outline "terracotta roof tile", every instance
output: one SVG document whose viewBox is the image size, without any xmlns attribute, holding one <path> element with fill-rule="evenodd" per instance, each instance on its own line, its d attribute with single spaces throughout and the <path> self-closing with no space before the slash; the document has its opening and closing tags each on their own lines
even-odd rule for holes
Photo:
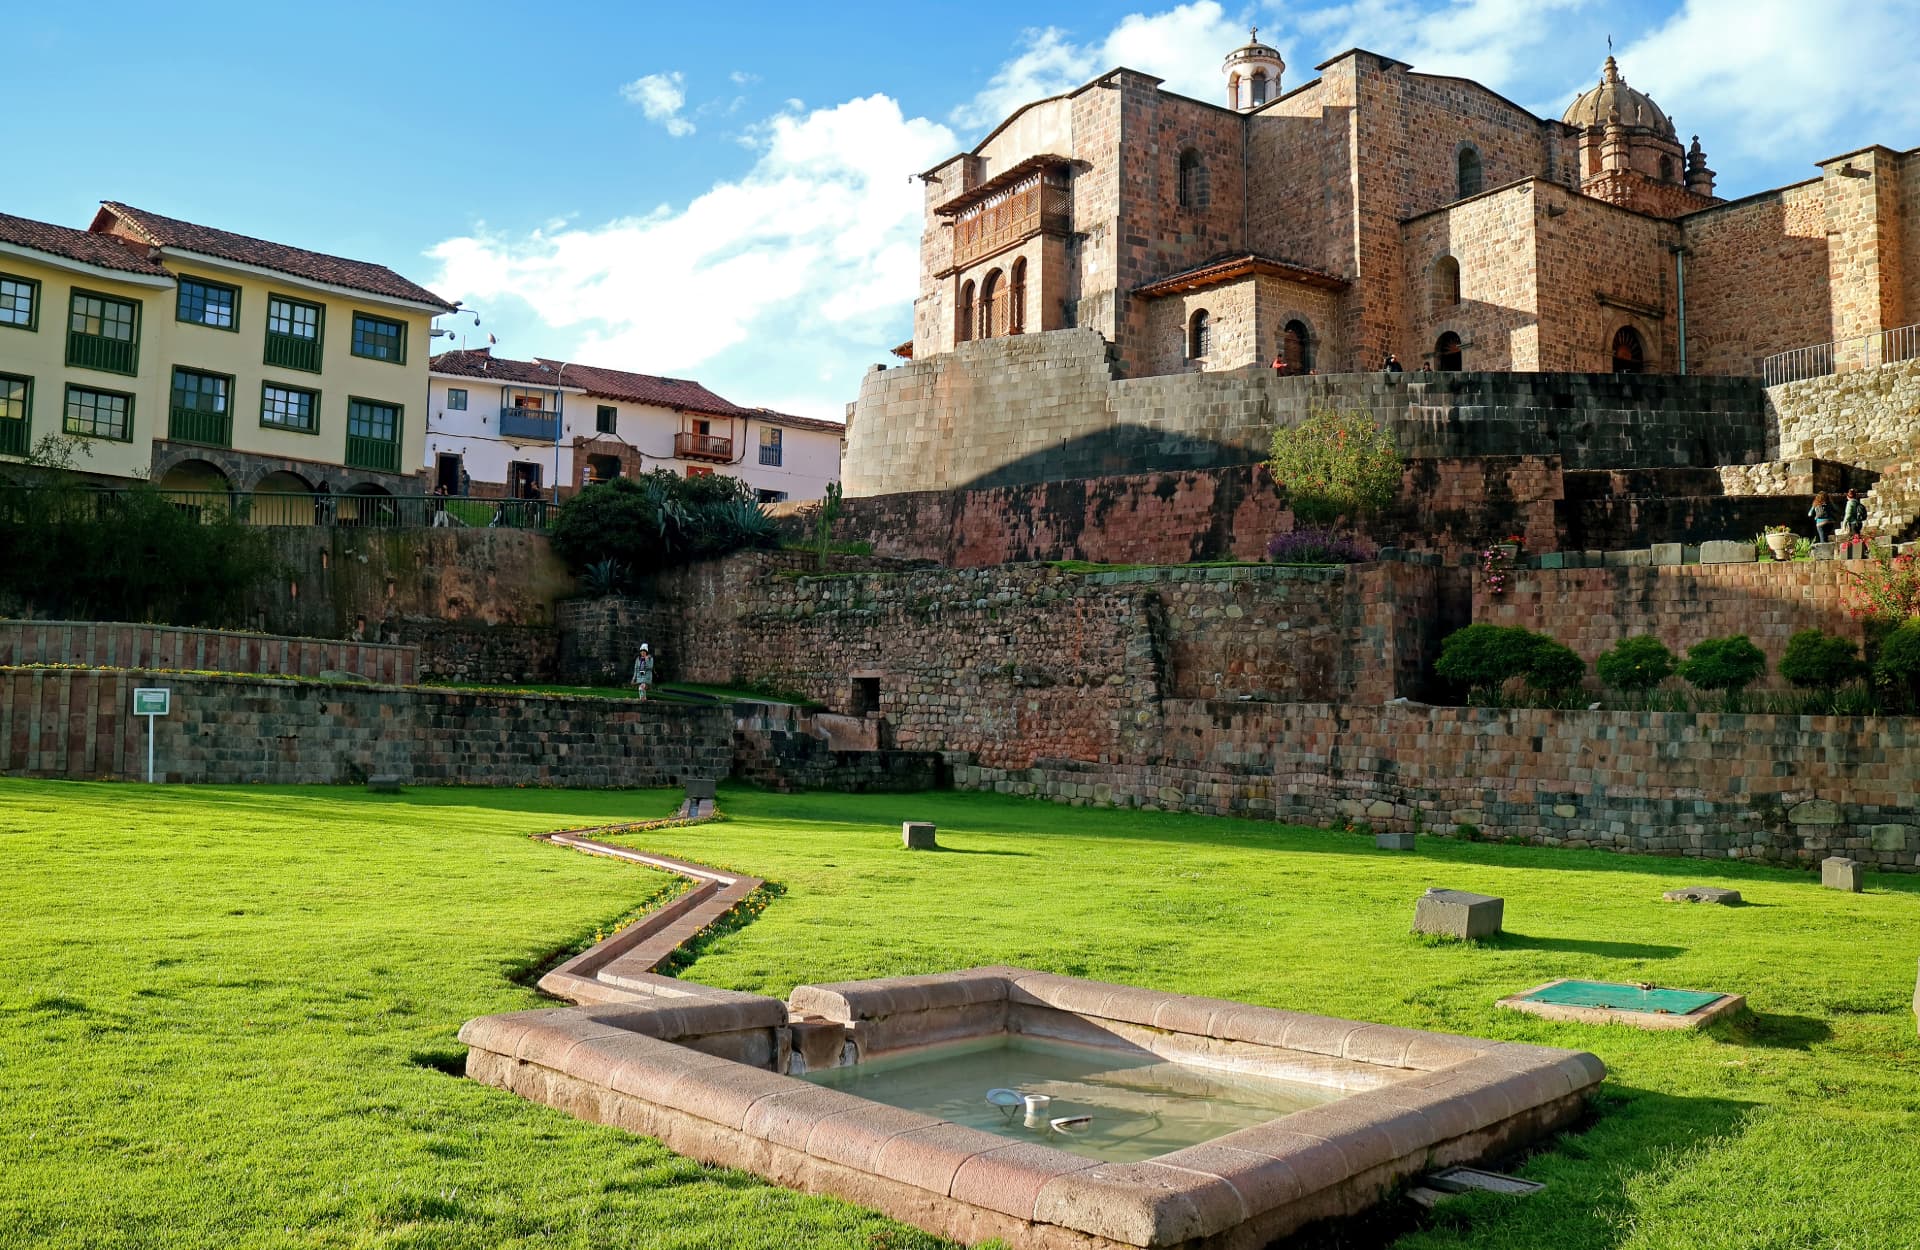
<svg viewBox="0 0 1920 1250">
<path fill-rule="evenodd" d="M 0 241 L 37 251 L 106 268 L 147 275 L 166 276 L 167 272 L 161 265 L 147 258 L 146 251 L 113 237 L 0 213 Z"/>
<path fill-rule="evenodd" d="M 552 388 L 555 380 L 553 373 L 542 371 L 535 362 L 514 360 L 492 356 L 489 348 L 452 351 L 433 356 L 430 361 L 430 372 L 455 375 L 508 383 L 517 383 Z M 571 384 L 573 379 L 570 374 L 564 381 Z"/>
<path fill-rule="evenodd" d="M 104 234 L 112 217 L 141 237 L 160 247 L 189 251 L 273 270 L 300 278 L 407 301 L 428 304 L 451 310 L 455 305 L 378 264 L 342 258 L 178 220 L 108 201 L 93 223 L 94 232 Z"/>
</svg>

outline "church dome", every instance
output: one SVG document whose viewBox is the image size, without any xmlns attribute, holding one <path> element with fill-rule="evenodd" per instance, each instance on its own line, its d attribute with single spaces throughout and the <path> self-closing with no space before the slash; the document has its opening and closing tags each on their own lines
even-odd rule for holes
<svg viewBox="0 0 1920 1250">
<path fill-rule="evenodd" d="M 1580 95 L 1563 115 L 1563 122 L 1584 129 L 1605 125 L 1615 112 L 1626 127 L 1642 127 L 1671 142 L 1678 143 L 1677 134 L 1670 119 L 1649 96 L 1630 87 L 1620 75 L 1615 59 L 1610 54 L 1605 63 L 1600 84 Z"/>
</svg>

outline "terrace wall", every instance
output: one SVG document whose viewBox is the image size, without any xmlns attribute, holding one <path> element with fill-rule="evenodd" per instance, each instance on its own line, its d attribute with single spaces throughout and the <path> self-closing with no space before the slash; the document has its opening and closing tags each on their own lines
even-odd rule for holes
<svg viewBox="0 0 1920 1250">
<path fill-rule="evenodd" d="M 0 667 L 46 664 L 123 668 L 154 668 L 314 677 L 330 672 L 344 672 L 383 684 L 410 685 L 416 680 L 420 652 L 414 647 L 139 624 L 25 620 L 0 621 Z"/>
</svg>

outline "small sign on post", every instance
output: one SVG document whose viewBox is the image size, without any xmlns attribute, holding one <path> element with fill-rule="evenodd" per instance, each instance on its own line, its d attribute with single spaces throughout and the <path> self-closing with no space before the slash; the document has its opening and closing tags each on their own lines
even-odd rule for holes
<svg viewBox="0 0 1920 1250">
<path fill-rule="evenodd" d="M 138 716 L 145 716 L 148 720 L 147 782 L 151 784 L 154 780 L 154 721 L 156 717 L 170 715 L 170 688 L 136 688 L 133 692 L 133 713 Z"/>
</svg>

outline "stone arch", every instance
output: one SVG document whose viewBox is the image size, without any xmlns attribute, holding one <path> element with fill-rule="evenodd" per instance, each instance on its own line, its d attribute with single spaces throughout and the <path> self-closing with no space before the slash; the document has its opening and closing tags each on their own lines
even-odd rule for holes
<svg viewBox="0 0 1920 1250">
<path fill-rule="evenodd" d="M 1480 193 L 1484 185 L 1484 168 L 1481 156 L 1474 144 L 1468 143 L 1460 146 L 1456 156 L 1456 176 L 1457 198 L 1465 198 Z"/>
<path fill-rule="evenodd" d="M 1020 334 L 1025 332 L 1026 323 L 1027 260 L 1023 257 L 1015 260 L 1011 266 L 1007 299 L 1008 308 L 1007 334 Z"/>
<path fill-rule="evenodd" d="M 1005 333 L 1005 314 L 1002 270 L 996 269 L 989 273 L 981 283 L 979 299 L 979 339 L 989 339 Z"/>
<path fill-rule="evenodd" d="M 975 310 L 975 289 L 973 281 L 970 279 L 962 284 L 956 309 L 954 336 L 956 343 L 969 342 L 973 337 Z"/>
<path fill-rule="evenodd" d="M 267 472 L 253 485 L 249 517 L 255 524 L 276 525 L 312 525 L 318 518 L 317 504 L 312 497 L 316 485 L 294 471 L 282 469 Z"/>
<path fill-rule="evenodd" d="M 1264 69 L 1256 68 L 1252 73 L 1250 78 L 1251 98 L 1250 103 L 1254 106 L 1265 104 L 1268 100 L 1268 77 Z"/>
<path fill-rule="evenodd" d="M 1311 329 L 1303 319 L 1296 317 L 1287 321 L 1282 328 L 1279 344 L 1279 354 L 1285 359 L 1292 373 L 1301 374 L 1311 372 L 1315 366 L 1315 344 Z"/>
<path fill-rule="evenodd" d="M 233 485 L 226 472 L 217 465 L 205 459 L 189 458 L 175 461 L 155 483 L 162 489 L 169 491 L 204 492 L 231 492 Z"/>
<path fill-rule="evenodd" d="M 1441 334 L 1436 341 L 1434 351 L 1434 368 L 1439 371 L 1461 371 L 1464 367 L 1463 344 L 1459 335 L 1451 330 Z"/>
<path fill-rule="evenodd" d="M 1212 325 L 1209 312 L 1205 309 L 1198 309 L 1190 316 L 1187 328 L 1188 359 L 1195 360 L 1205 359 L 1210 353 L 1212 346 Z"/>
<path fill-rule="evenodd" d="M 388 489 L 376 483 L 360 480 L 335 496 L 334 505 L 338 521 L 345 525 L 391 525 L 394 515 L 394 505 L 383 501 L 392 499 L 392 494 Z"/>
<path fill-rule="evenodd" d="M 1668 183 L 1675 181 L 1675 165 L 1671 156 L 1663 154 L 1659 160 L 1659 177 L 1661 182 Z"/>
<path fill-rule="evenodd" d="M 1230 74 L 1228 78 L 1228 108 L 1239 109 L 1241 105 L 1241 88 L 1242 78 L 1237 71 Z"/>
<path fill-rule="evenodd" d="M 1177 194 L 1178 204 L 1181 209 L 1191 211 L 1204 211 L 1210 206 L 1210 180 L 1207 168 L 1196 147 L 1188 146 L 1181 151 L 1178 165 Z"/>
<path fill-rule="evenodd" d="M 1633 324 L 1623 324 L 1615 330 L 1611 340 L 1610 349 L 1613 372 L 1617 374 L 1628 373 L 1636 374 L 1645 372 L 1647 368 L 1647 354 L 1644 338 Z"/>
<path fill-rule="evenodd" d="M 1457 259 L 1448 254 L 1444 254 L 1435 261 L 1432 271 L 1431 286 L 1432 304 L 1436 309 L 1456 306 L 1461 303 L 1460 267 Z"/>
</svg>

